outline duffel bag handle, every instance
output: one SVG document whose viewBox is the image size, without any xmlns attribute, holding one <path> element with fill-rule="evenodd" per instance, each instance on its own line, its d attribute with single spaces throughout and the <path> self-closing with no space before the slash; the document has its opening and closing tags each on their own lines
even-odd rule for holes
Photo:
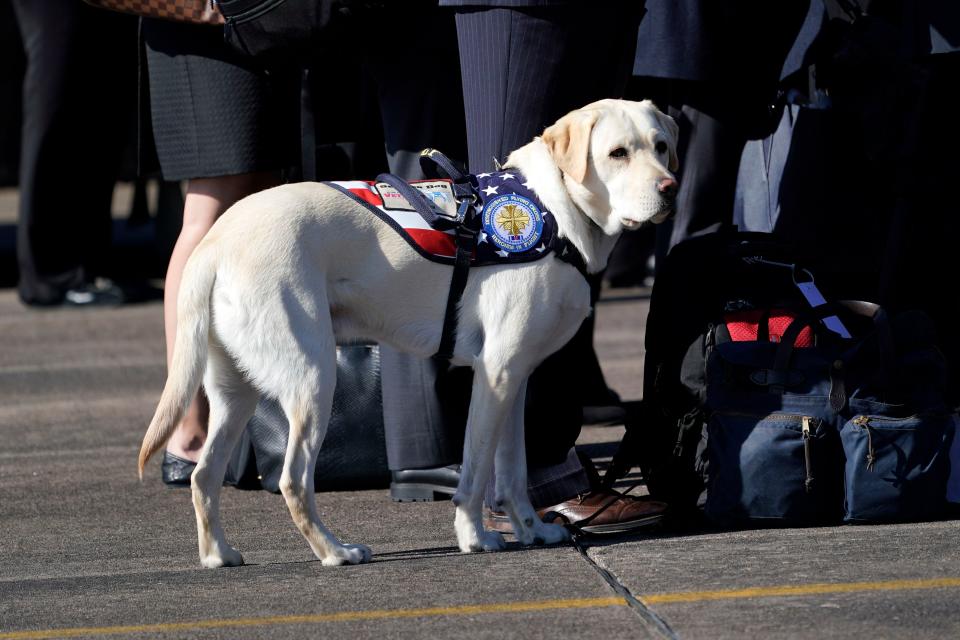
<svg viewBox="0 0 960 640">
<path fill-rule="evenodd" d="M 783 333 L 775 355 L 773 370 L 774 383 L 769 386 L 771 393 L 782 394 L 788 377 L 788 370 L 796 339 L 804 328 L 809 327 L 815 330 L 818 322 L 835 314 L 841 309 L 872 319 L 878 340 L 882 376 L 888 381 L 893 370 L 895 359 L 895 343 L 888 317 L 884 309 L 875 303 L 853 300 L 844 300 L 825 304 L 798 315 Z M 838 387 L 831 390 L 831 403 L 836 410 L 840 410 L 846 401 L 841 379 Z"/>
</svg>

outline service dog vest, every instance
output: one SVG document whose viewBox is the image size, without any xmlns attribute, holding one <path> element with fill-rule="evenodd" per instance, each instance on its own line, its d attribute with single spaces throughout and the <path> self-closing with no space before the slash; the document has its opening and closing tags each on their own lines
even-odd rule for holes
<svg viewBox="0 0 960 640">
<path fill-rule="evenodd" d="M 554 252 L 563 257 L 573 247 L 559 237 L 555 220 L 517 170 L 476 174 L 473 190 L 476 197 L 477 244 L 471 258 L 471 267 L 531 262 Z M 392 227 L 424 258 L 444 264 L 454 264 L 456 255 L 456 234 L 454 229 L 443 230 L 433 227 L 398 190 L 383 181 L 338 181 L 325 183 L 347 195 Z M 409 181 L 440 220 L 456 220 L 457 206 L 451 179 Z"/>
<path fill-rule="evenodd" d="M 560 237 L 554 217 L 544 206 L 521 174 L 511 171 L 466 175 L 441 153 L 428 149 L 421 154 L 421 165 L 426 172 L 450 177 L 409 183 L 389 174 L 383 174 L 375 181 L 328 182 L 324 183 L 347 195 L 393 228 L 425 259 L 453 266 L 439 347 L 433 359 L 442 367 L 448 366 L 454 354 L 458 320 L 458 307 L 467 283 L 469 270 L 475 266 L 500 265 L 529 262 L 553 253 L 560 260 L 571 264 L 586 278 L 586 265 L 582 256 L 570 241 Z"/>
</svg>

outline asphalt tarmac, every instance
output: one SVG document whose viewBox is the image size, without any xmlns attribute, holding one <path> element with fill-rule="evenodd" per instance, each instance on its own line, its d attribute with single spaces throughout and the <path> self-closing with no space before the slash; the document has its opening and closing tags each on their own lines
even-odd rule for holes
<svg viewBox="0 0 960 640">
<path fill-rule="evenodd" d="M 245 555 L 247 566 L 209 571 L 199 566 L 190 491 L 167 488 L 160 482 L 158 461 L 150 462 L 143 483 L 136 478 L 136 451 L 160 393 L 165 372 L 160 303 L 94 310 L 27 310 L 8 289 L 0 292 L 0 639 L 77 637 L 184 638 L 558 638 L 960 638 L 960 527 L 957 522 L 805 529 L 774 529 L 682 535 L 655 533 L 528 549 L 512 543 L 505 553 L 464 555 L 456 549 L 450 502 L 393 504 L 386 489 L 318 494 L 320 516 L 343 540 L 373 547 L 373 563 L 326 569 L 316 560 L 290 520 L 281 497 L 260 491 L 224 490 L 221 509 L 228 537 Z M 645 290 L 616 290 L 598 304 L 597 346 L 609 383 L 627 400 L 640 398 Z M 623 431 L 617 427 L 588 427 L 581 437 L 582 447 L 603 461 Z"/>
</svg>

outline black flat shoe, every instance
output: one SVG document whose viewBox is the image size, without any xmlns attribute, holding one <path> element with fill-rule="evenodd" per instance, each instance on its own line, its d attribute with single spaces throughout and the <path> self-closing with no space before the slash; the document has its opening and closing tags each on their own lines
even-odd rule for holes
<svg viewBox="0 0 960 640">
<path fill-rule="evenodd" d="M 460 465 L 451 465 L 446 467 L 393 471 L 390 492 L 391 499 L 398 502 L 426 501 L 449 500 L 456 491 L 460 475 Z"/>
<path fill-rule="evenodd" d="M 165 484 L 172 486 L 190 486 L 191 482 L 191 475 L 196 467 L 196 463 L 182 458 L 165 451 L 161 465 L 162 479 Z"/>
</svg>

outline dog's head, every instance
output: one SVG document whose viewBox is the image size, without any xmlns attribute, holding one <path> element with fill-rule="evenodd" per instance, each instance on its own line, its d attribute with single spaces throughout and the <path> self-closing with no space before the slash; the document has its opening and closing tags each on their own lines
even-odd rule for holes
<svg viewBox="0 0 960 640">
<path fill-rule="evenodd" d="M 673 119 L 659 111 L 650 101 L 601 100 L 569 113 L 544 131 L 542 138 L 562 172 L 567 190 L 578 205 L 606 234 L 613 235 L 624 229 L 635 229 L 645 221 L 662 222 L 673 212 L 678 185 L 673 172 L 678 169 L 677 151 L 678 127 Z"/>
</svg>

